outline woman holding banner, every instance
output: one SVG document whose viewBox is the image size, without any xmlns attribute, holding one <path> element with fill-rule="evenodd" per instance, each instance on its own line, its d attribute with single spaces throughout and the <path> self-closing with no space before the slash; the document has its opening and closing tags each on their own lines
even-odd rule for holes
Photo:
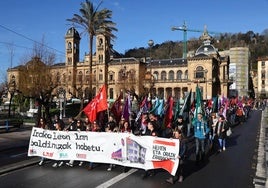
<svg viewBox="0 0 268 188">
<path fill-rule="evenodd" d="M 64 162 L 62 161 L 57 161 L 51 166 L 54 168 L 61 167 L 62 166 Z M 62 127 L 59 121 L 57 121 L 55 125 L 56 132 L 57 131 L 62 131 Z"/>
<path fill-rule="evenodd" d="M 159 132 L 157 130 L 157 123 L 156 125 L 155 121 L 149 121 L 147 127 L 147 129 L 144 135 L 145 136 L 154 136 L 158 137 L 159 136 Z M 148 177 L 149 176 L 154 176 L 155 174 L 155 173 L 154 169 L 150 170 L 145 170 L 144 174 L 142 175 L 142 179 L 144 179 Z"/>
<path fill-rule="evenodd" d="M 182 130 L 178 129 L 173 132 L 173 138 L 175 139 L 179 139 L 180 141 L 180 145 L 179 154 L 178 159 L 179 157 L 179 165 L 175 176 L 173 176 L 167 179 L 166 182 L 171 183 L 169 184 L 174 184 L 176 181 L 181 182 L 183 181 L 183 168 L 184 166 L 186 153 L 187 149 L 186 140 L 183 135 L 182 132 Z"/>
<path fill-rule="evenodd" d="M 45 120 L 46 119 L 41 118 L 40 119 L 37 126 L 38 128 L 47 129 L 48 129 L 48 126 Z M 42 166 L 44 162 L 44 159 L 46 158 L 42 157 L 41 158 L 41 159 L 39 163 L 37 164 L 40 166 Z"/>
<path fill-rule="evenodd" d="M 70 117 L 68 121 L 69 121 L 69 125 L 64 129 L 67 131 L 77 131 L 77 122 L 74 117 Z M 74 161 L 75 160 L 71 160 L 65 164 L 68 165 L 66 166 L 73 167 Z"/>
<path fill-rule="evenodd" d="M 101 132 L 101 130 L 97 122 L 98 121 L 94 121 L 93 123 L 90 131 L 93 132 Z M 89 162 L 89 165 L 87 169 L 90 170 L 92 170 L 94 166 L 94 163 L 93 162 Z"/>
</svg>

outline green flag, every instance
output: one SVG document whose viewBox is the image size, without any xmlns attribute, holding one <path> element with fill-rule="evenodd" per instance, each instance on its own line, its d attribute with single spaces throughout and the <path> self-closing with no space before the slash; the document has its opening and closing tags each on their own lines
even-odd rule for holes
<svg viewBox="0 0 268 188">
<path fill-rule="evenodd" d="M 181 110 L 180 111 L 179 115 L 181 115 L 185 112 L 189 112 L 191 107 L 191 100 L 192 90 L 190 90 L 190 91 L 186 97 L 184 101 L 184 103 Z"/>
<path fill-rule="evenodd" d="M 202 97 L 201 92 L 199 87 L 197 85 L 196 90 L 196 101 L 195 112 L 194 117 L 197 118 L 197 114 L 200 113 L 202 113 Z"/>
<path fill-rule="evenodd" d="M 181 109 L 180 106 L 180 99 L 178 99 L 176 103 L 175 112 L 174 111 L 175 116 L 174 114 L 174 120 L 176 120 L 180 114 Z"/>
</svg>

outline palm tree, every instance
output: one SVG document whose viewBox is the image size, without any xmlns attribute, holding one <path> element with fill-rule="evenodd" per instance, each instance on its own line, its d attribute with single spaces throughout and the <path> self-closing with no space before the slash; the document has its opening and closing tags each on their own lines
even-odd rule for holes
<svg viewBox="0 0 268 188">
<path fill-rule="evenodd" d="M 105 9 L 99 10 L 100 4 L 101 6 L 102 1 L 99 3 L 97 7 L 94 7 L 92 2 L 88 1 L 90 0 L 85 0 L 85 2 L 81 3 L 81 7 L 79 10 L 81 15 L 75 14 L 74 13 L 73 18 L 66 20 L 71 22 L 77 26 L 75 27 L 81 27 L 83 30 L 82 34 L 87 34 L 89 37 L 89 69 L 90 75 L 92 75 L 92 69 L 93 41 L 94 37 L 98 34 L 103 34 L 105 37 L 108 43 L 107 42 L 109 49 L 110 47 L 110 39 L 112 39 L 116 38 L 114 34 L 113 36 L 113 31 L 117 31 L 116 25 L 115 23 L 111 21 L 112 15 L 112 11 L 107 9 Z M 92 97 L 92 77 L 91 77 L 89 83 L 90 100 Z"/>
</svg>

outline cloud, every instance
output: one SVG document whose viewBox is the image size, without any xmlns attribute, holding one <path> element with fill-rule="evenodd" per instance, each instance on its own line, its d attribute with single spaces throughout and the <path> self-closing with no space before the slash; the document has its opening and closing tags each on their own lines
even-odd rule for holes
<svg viewBox="0 0 268 188">
<path fill-rule="evenodd" d="M 125 10 L 124 7 L 122 7 L 120 3 L 117 1 L 112 3 L 114 7 L 122 11 Z"/>
</svg>

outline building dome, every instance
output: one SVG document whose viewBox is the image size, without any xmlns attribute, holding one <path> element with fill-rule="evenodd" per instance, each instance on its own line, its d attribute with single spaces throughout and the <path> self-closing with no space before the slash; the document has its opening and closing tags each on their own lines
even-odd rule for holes
<svg viewBox="0 0 268 188">
<path fill-rule="evenodd" d="M 68 29 L 66 33 L 66 37 L 71 37 L 80 38 L 80 36 L 77 30 L 73 27 L 72 27 Z"/>
<path fill-rule="evenodd" d="M 205 26 L 205 28 L 204 31 L 200 38 L 203 42 L 203 44 L 196 50 L 195 55 L 196 56 L 205 55 L 210 56 L 208 55 L 213 55 L 218 54 L 218 50 L 211 44 L 213 40 L 212 36 L 209 35 L 207 30 Z"/>
<path fill-rule="evenodd" d="M 218 53 L 217 49 L 212 45 L 211 46 L 210 42 L 207 44 L 205 43 L 196 50 L 195 56 L 202 54 L 206 55 L 210 55 L 213 54 L 213 55 Z"/>
</svg>

